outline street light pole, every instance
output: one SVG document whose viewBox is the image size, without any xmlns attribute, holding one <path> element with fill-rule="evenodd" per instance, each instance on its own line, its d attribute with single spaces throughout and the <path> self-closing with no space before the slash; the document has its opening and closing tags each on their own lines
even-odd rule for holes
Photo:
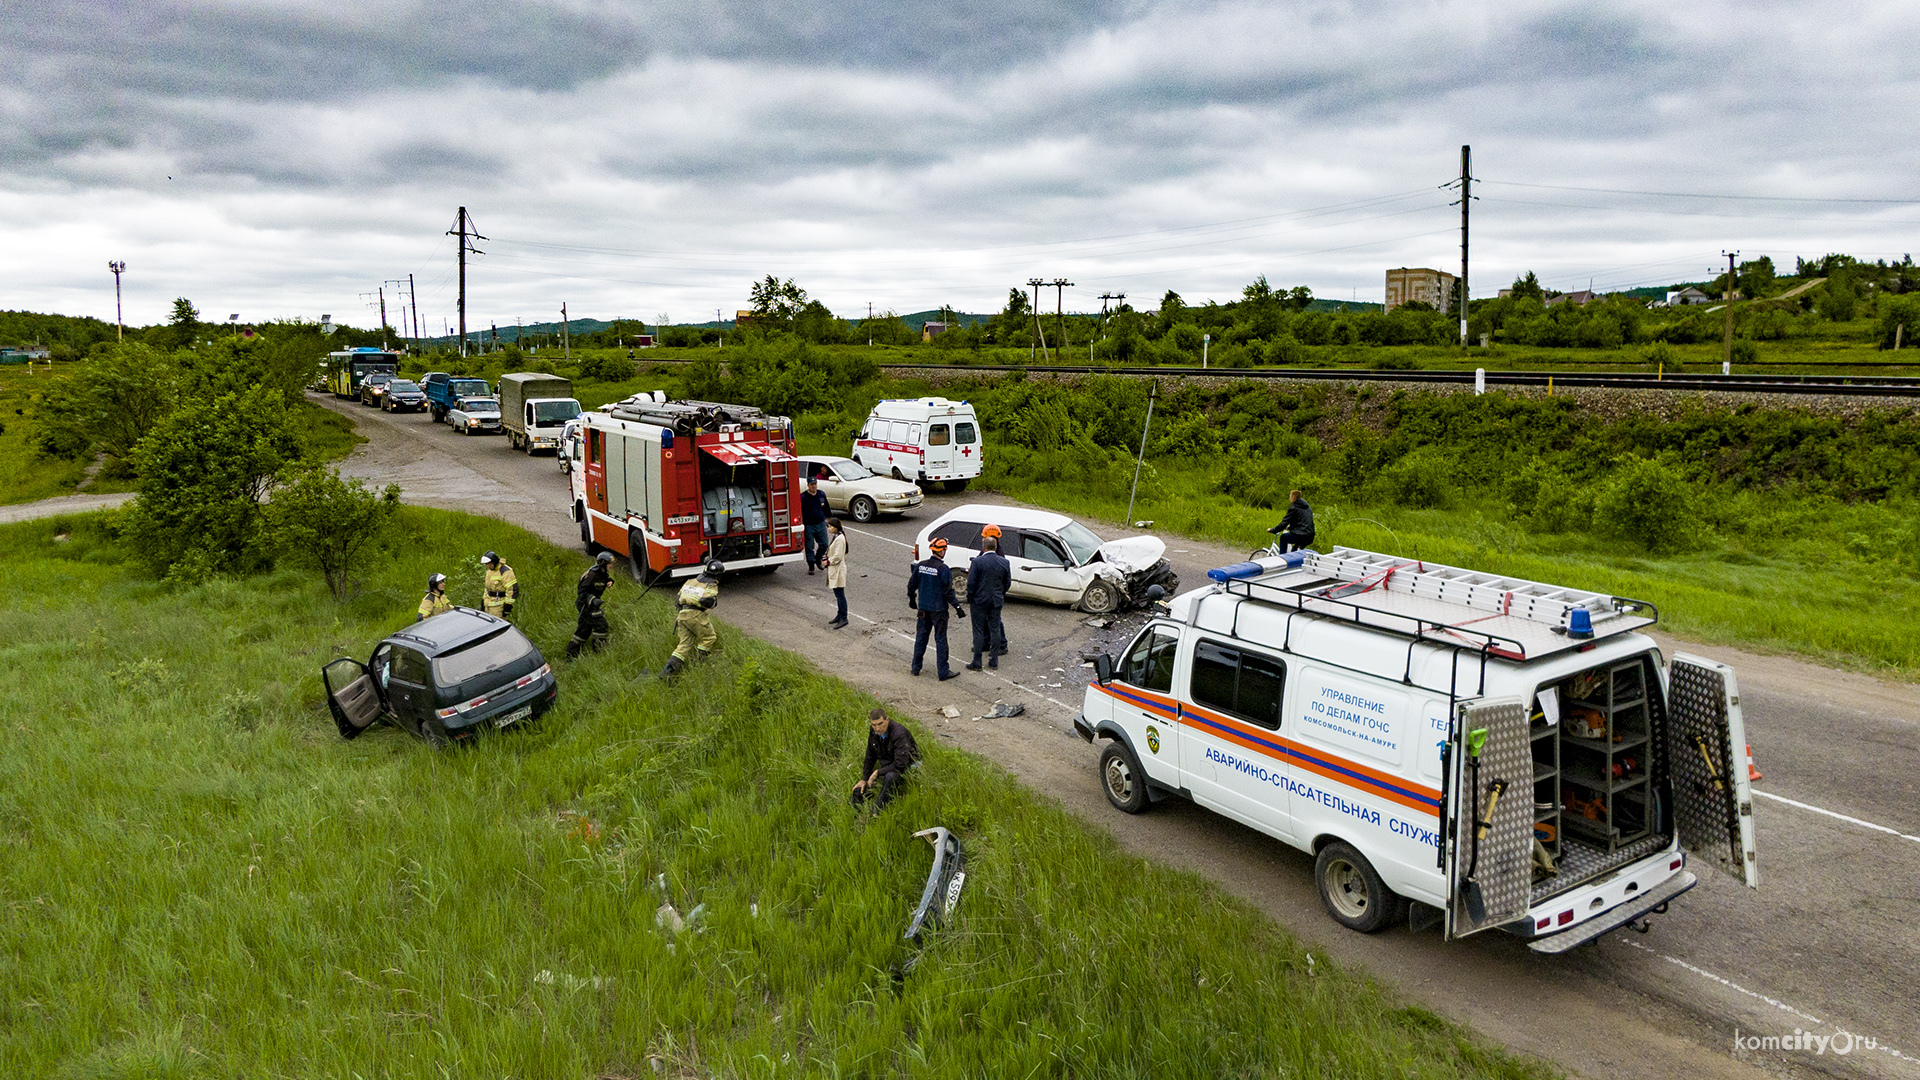
<svg viewBox="0 0 1920 1080">
<path fill-rule="evenodd" d="M 109 261 L 109 267 L 115 278 L 116 300 L 116 341 L 124 340 L 124 326 L 121 301 L 121 276 L 127 265 L 122 261 Z"/>
</svg>

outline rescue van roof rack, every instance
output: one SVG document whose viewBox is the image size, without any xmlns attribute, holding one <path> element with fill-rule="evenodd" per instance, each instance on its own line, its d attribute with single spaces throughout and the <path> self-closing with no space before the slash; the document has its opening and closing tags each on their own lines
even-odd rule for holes
<svg viewBox="0 0 1920 1080">
<path fill-rule="evenodd" d="M 1326 554 L 1303 551 L 1212 570 L 1207 574 L 1225 594 L 1293 611 L 1336 619 L 1445 647 L 1461 648 L 1515 661 L 1530 661 L 1654 624 L 1659 614 L 1652 603 L 1338 546 Z"/>
<path fill-rule="evenodd" d="M 790 427 L 786 417 L 772 415 L 752 406 L 690 400 L 668 400 L 664 392 L 641 392 L 603 407 L 604 411 L 615 418 L 638 421 L 669 428 L 681 436 L 735 430 L 760 430 Z"/>
</svg>

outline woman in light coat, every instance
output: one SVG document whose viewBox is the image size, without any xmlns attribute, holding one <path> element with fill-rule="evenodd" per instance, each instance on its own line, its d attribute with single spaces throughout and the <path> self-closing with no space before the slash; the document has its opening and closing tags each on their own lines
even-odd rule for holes
<svg viewBox="0 0 1920 1080">
<path fill-rule="evenodd" d="M 848 610 L 845 591 L 847 575 L 845 562 L 848 546 L 842 523 L 838 518 L 831 518 L 826 522 L 829 538 L 825 559 L 827 570 L 827 583 L 834 593 L 837 605 L 837 615 L 827 626 L 834 628 L 842 628 L 848 625 Z"/>
</svg>

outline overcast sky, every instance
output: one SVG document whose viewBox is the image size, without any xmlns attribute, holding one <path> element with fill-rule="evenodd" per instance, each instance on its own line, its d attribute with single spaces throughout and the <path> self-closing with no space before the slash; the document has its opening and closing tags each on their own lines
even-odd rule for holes
<svg viewBox="0 0 1920 1080">
<path fill-rule="evenodd" d="M 1232 299 L 1256 274 L 1327 297 L 1379 301 L 1388 266 L 1459 267 L 1459 214 L 1449 190 L 1463 142 L 1474 146 L 1473 295 L 1489 295 L 1529 268 L 1554 288 L 1616 288 L 1704 277 L 1726 247 L 1783 264 L 1833 250 L 1892 260 L 1919 248 L 1920 3 L 1874 3 L 1344 3 L 949 0 L 687 0 L 654 6 L 601 1 L 29 0 L 8 6 L 0 65 L 0 307 L 114 317 L 110 259 L 126 261 L 126 320 L 161 322 L 174 296 L 189 296 L 209 319 L 300 316 L 374 325 L 362 294 L 414 274 L 422 323 L 436 332 L 455 315 L 453 215 L 464 204 L 488 239 L 468 268 L 469 328 L 574 315 L 696 322 L 745 306 L 748 283 L 768 273 L 792 278 L 842 316 L 937 307 L 990 312 L 1027 278 L 1068 278 L 1067 309 L 1097 309 L 1102 291 L 1151 307 L 1170 288 L 1192 302 Z"/>
</svg>

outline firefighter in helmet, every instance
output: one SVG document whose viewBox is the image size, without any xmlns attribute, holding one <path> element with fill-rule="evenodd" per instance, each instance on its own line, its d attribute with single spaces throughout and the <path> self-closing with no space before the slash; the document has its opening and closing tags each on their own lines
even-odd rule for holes
<svg viewBox="0 0 1920 1080">
<path fill-rule="evenodd" d="M 566 650 L 566 659 L 575 659 L 584 645 L 597 652 L 610 638 L 610 627 L 603 610 L 604 593 L 613 581 L 610 569 L 614 556 L 610 552 L 602 551 L 588 570 L 583 573 L 577 584 L 576 605 L 578 616 L 576 628 Z"/>
<path fill-rule="evenodd" d="M 486 613 L 510 620 L 518 595 L 517 579 L 514 570 L 493 551 L 489 550 L 480 559 L 485 572 L 483 607 Z"/>
<path fill-rule="evenodd" d="M 710 560 L 699 575 L 682 586 L 676 599 L 677 612 L 676 619 L 677 645 L 663 672 L 669 676 L 676 675 L 695 655 L 702 660 L 710 656 L 717 639 L 707 612 L 718 603 L 719 580 L 725 568 L 719 560 Z"/>
<path fill-rule="evenodd" d="M 426 592 L 418 608 L 417 621 L 450 611 L 453 606 L 446 596 L 446 588 L 447 576 L 441 573 L 435 573 L 429 576 Z"/>
</svg>

